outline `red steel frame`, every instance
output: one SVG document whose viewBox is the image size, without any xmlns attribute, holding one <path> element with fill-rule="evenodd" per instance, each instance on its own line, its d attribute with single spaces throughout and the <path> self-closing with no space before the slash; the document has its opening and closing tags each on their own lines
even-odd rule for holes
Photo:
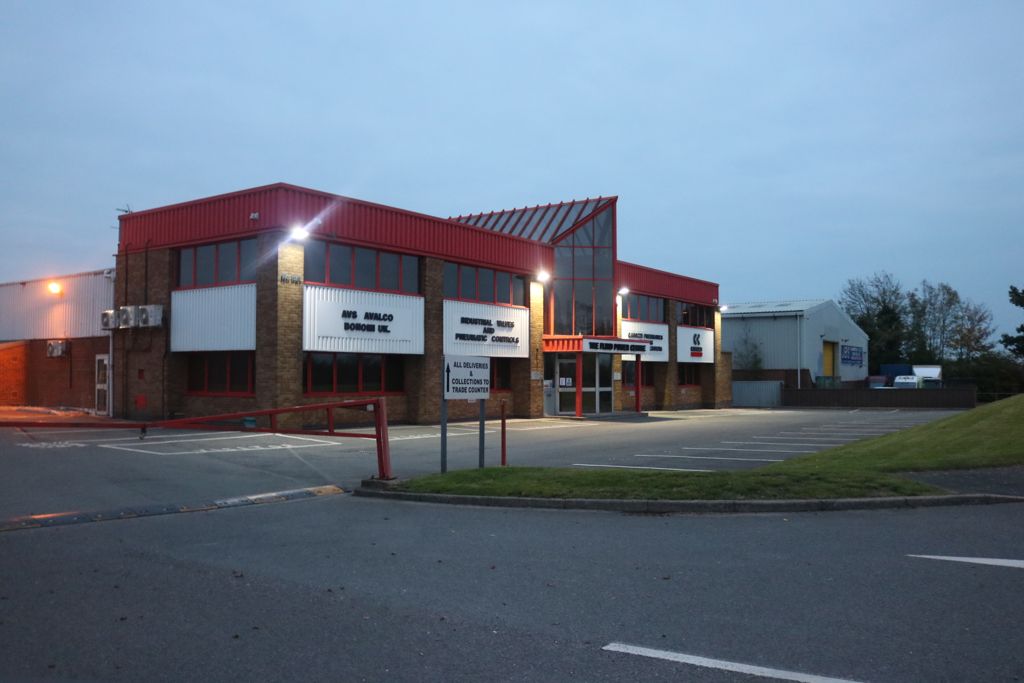
<svg viewBox="0 0 1024 683">
<path fill-rule="evenodd" d="M 237 431 L 263 433 L 294 434 L 375 439 L 377 447 L 378 478 L 382 480 L 394 479 L 391 468 L 386 405 L 385 398 L 371 399 L 295 406 L 148 422 L 120 423 L 102 421 L 88 422 L 0 421 L 0 428 L 49 428 L 56 424 L 62 427 L 94 429 L 140 429 L 140 438 L 144 438 L 150 428 L 182 429 L 199 428 L 217 431 Z M 372 406 L 374 414 L 374 434 L 337 431 L 335 427 L 334 409 L 368 408 Z M 277 421 L 280 414 L 324 411 L 328 431 L 317 430 L 280 428 Z M 251 417 L 268 417 L 270 428 L 217 424 L 231 420 L 240 420 Z"/>
</svg>

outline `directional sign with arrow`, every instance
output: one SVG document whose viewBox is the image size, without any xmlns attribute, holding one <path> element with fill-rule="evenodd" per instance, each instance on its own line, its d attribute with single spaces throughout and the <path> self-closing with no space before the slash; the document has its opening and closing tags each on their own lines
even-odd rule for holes
<svg viewBox="0 0 1024 683">
<path fill-rule="evenodd" d="M 490 359 L 486 357 L 460 356 L 445 356 L 444 385 L 444 399 L 460 399 L 473 400 L 490 398 Z"/>
</svg>

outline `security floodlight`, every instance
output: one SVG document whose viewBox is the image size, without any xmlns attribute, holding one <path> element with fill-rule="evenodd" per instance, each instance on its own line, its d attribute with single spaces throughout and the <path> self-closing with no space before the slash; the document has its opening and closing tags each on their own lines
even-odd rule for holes
<svg viewBox="0 0 1024 683">
<path fill-rule="evenodd" d="M 51 294 L 56 295 L 60 295 L 63 290 L 62 285 L 58 282 L 52 281 L 47 284 L 47 289 Z"/>
<path fill-rule="evenodd" d="M 306 228 L 301 225 L 294 225 L 291 230 L 290 237 L 292 240 L 301 241 L 305 240 L 309 236 L 309 232 Z"/>
<path fill-rule="evenodd" d="M 550 274 L 544 270 L 539 270 L 536 275 L 536 280 L 541 283 L 547 283 L 550 279 Z"/>
<path fill-rule="evenodd" d="M 629 294 L 630 293 L 630 289 L 628 287 L 624 286 L 618 290 L 618 295 L 623 297 Z"/>
<path fill-rule="evenodd" d="M 718 309 L 722 312 L 724 312 L 728 310 L 728 305 L 723 305 Z"/>
</svg>

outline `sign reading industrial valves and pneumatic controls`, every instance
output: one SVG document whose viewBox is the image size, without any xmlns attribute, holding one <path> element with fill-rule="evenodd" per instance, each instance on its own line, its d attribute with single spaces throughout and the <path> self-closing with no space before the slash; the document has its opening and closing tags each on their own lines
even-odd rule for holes
<svg viewBox="0 0 1024 683">
<path fill-rule="evenodd" d="M 513 358 L 525 358 L 529 356 L 529 309 L 525 307 L 483 304 L 446 300 L 444 304 L 443 325 L 444 353 Z"/>
<path fill-rule="evenodd" d="M 443 376 L 444 388 L 444 399 L 464 399 L 469 400 L 490 398 L 490 359 L 486 357 L 458 356 L 445 355 Z"/>
</svg>

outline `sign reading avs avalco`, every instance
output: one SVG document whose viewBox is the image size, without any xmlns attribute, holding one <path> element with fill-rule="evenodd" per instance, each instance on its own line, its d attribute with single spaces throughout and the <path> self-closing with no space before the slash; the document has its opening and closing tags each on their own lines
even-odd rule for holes
<svg viewBox="0 0 1024 683">
<path fill-rule="evenodd" d="M 524 307 L 483 304 L 445 300 L 444 305 L 443 322 L 444 353 L 506 357 L 525 358 L 529 356 L 529 309 Z"/>
<path fill-rule="evenodd" d="M 453 356 L 445 355 L 444 360 L 444 399 L 486 399 L 490 397 L 490 358 L 486 357 L 462 356 Z"/>
<path fill-rule="evenodd" d="M 308 351 L 423 354 L 424 305 L 421 297 L 308 285 L 304 289 L 303 350 Z"/>
<path fill-rule="evenodd" d="M 677 362 L 682 363 L 699 363 L 714 364 L 714 330 L 706 328 L 683 326 L 677 326 Z"/>
</svg>

